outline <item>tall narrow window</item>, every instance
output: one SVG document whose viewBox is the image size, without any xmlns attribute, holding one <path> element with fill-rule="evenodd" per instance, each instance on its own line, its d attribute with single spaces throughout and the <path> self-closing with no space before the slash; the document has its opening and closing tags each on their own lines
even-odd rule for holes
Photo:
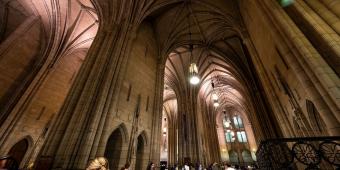
<svg viewBox="0 0 340 170">
<path fill-rule="evenodd" d="M 288 68 L 289 70 L 289 67 L 287 63 L 283 57 L 282 53 L 278 50 L 280 49 L 275 48 L 279 56 L 283 63 L 287 70 Z"/>
<path fill-rule="evenodd" d="M 129 101 L 131 93 L 132 87 L 132 85 L 130 83 L 129 85 L 127 97 L 127 101 Z"/>
<path fill-rule="evenodd" d="M 243 125 L 242 118 L 241 120 L 240 116 L 234 116 L 233 118 L 234 124 L 236 128 L 243 128 L 244 126 Z"/>
<path fill-rule="evenodd" d="M 225 133 L 226 141 L 230 143 L 230 142 L 234 142 L 235 138 L 234 137 L 234 132 L 227 132 Z"/>
<path fill-rule="evenodd" d="M 326 126 L 321 117 L 317 109 L 313 103 L 312 101 L 308 100 L 306 100 L 306 105 L 309 119 L 311 123 L 313 129 L 316 131 L 322 132 L 324 129 L 322 128 Z"/>
<path fill-rule="evenodd" d="M 149 103 L 149 96 L 147 96 L 146 105 L 146 113 L 148 111 Z"/>
<path fill-rule="evenodd" d="M 45 111 L 46 107 L 45 106 L 43 107 L 42 108 L 37 117 L 36 120 L 40 120 L 41 117 Z"/>
<path fill-rule="evenodd" d="M 247 141 L 247 139 L 245 131 L 238 131 L 237 133 L 237 137 L 238 141 L 242 143 L 246 143 Z"/>
</svg>

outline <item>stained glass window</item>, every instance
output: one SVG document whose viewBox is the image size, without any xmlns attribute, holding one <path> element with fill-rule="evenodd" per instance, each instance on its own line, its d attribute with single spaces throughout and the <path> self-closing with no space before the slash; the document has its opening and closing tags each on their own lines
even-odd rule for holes
<svg viewBox="0 0 340 170">
<path fill-rule="evenodd" d="M 245 131 L 240 131 L 238 132 L 237 133 L 237 137 L 238 141 L 242 143 L 246 143 L 247 141 L 247 139 Z"/>
<path fill-rule="evenodd" d="M 243 125 L 242 118 L 241 120 L 240 116 L 234 116 L 233 118 L 234 124 L 236 128 L 243 128 L 244 126 Z"/>
<path fill-rule="evenodd" d="M 225 133 L 226 139 L 226 141 L 229 142 L 234 142 L 235 140 L 233 133 L 234 132 L 227 132 Z"/>
</svg>

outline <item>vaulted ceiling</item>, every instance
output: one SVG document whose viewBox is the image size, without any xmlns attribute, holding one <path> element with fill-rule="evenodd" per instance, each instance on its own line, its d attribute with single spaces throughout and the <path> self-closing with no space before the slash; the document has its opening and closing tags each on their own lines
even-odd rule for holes
<svg viewBox="0 0 340 170">
<path fill-rule="evenodd" d="M 162 62 L 166 65 L 165 76 L 165 84 L 167 88 L 164 93 L 164 101 L 172 101 L 177 98 L 184 89 L 189 89 L 187 74 L 190 61 L 188 50 L 188 44 L 194 44 L 194 55 L 199 68 L 199 73 L 202 79 L 198 92 L 200 97 L 210 101 L 212 90 L 220 95 L 220 103 L 225 107 L 234 107 L 244 109 L 247 83 L 249 79 L 247 61 L 243 52 L 241 38 L 243 30 L 242 21 L 239 12 L 237 1 L 227 0 L 144 0 L 137 1 L 123 0 L 108 1 L 74 0 L 65 0 L 61 1 L 47 0 L 38 1 L 32 0 L 0 0 L 2 11 L 0 9 L 1 25 L 8 25 L 0 27 L 0 39 L 16 29 L 26 19 L 30 17 L 39 17 L 44 31 L 46 44 L 53 46 L 58 56 L 63 56 L 80 49 L 88 49 L 92 43 L 101 22 L 108 22 L 110 18 L 115 21 L 130 19 L 134 16 L 138 16 L 135 22 L 142 22 L 146 21 L 152 23 Z M 211 81 L 215 81 L 216 86 L 213 90 L 211 86 Z M 127 9 L 131 11 L 130 15 L 124 13 Z"/>
<path fill-rule="evenodd" d="M 223 110 L 233 109 L 242 112 L 249 112 L 250 108 L 249 101 L 248 87 L 250 79 L 248 61 L 243 50 L 242 41 L 243 26 L 238 9 L 238 5 L 236 1 L 210 1 L 199 0 L 195 1 L 185 1 L 172 6 L 161 13 L 158 10 L 157 15 L 152 15 L 154 28 L 159 42 L 159 47 L 161 50 L 161 55 L 164 55 L 165 68 L 164 83 L 167 88 L 172 90 L 177 95 L 171 95 L 180 98 L 187 97 L 188 93 L 184 92 L 193 88 L 188 81 L 190 60 L 189 44 L 194 44 L 193 59 L 198 65 L 201 81 L 197 88 L 198 97 L 204 101 L 210 109 L 215 109 L 212 105 L 212 93 L 216 93 L 219 97 L 220 106 L 216 109 L 219 114 Z M 164 99 L 169 98 L 168 93 L 164 93 Z M 212 81 L 215 85 L 212 89 Z"/>
<path fill-rule="evenodd" d="M 92 43 L 98 29 L 98 18 L 96 10 L 90 0 L 65 0 L 61 1 L 47 0 L 0 0 L 0 24 L 0 40 L 5 38 L 10 33 L 14 31 L 23 23 L 25 19 L 32 17 L 36 17 L 40 19 L 41 24 L 44 34 L 44 42 L 48 42 L 46 44 L 55 46 L 57 49 L 57 54 L 62 56 L 71 53 L 76 50 L 81 49 L 88 49 Z"/>
</svg>

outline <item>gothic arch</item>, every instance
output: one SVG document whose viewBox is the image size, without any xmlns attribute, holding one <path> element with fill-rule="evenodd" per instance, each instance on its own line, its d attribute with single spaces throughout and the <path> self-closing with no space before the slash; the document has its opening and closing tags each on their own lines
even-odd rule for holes
<svg viewBox="0 0 340 170">
<path fill-rule="evenodd" d="M 144 145 L 144 146 L 148 145 L 148 138 L 147 134 L 145 130 L 143 130 L 143 131 L 139 133 L 138 138 L 139 136 L 143 139 Z"/>
<path fill-rule="evenodd" d="M 126 134 L 126 128 L 124 124 L 123 123 L 120 125 L 115 129 L 113 131 L 108 138 L 106 144 L 104 156 L 108 159 L 110 169 L 118 169 L 121 162 L 122 162 L 121 158 L 123 150 L 123 146 L 125 142 L 126 144 L 127 139 Z"/>
<path fill-rule="evenodd" d="M 146 154 L 147 148 L 147 139 L 145 131 L 143 131 L 137 136 L 136 145 L 136 157 L 135 168 L 136 170 L 140 170 L 145 169 L 145 164 L 146 166 L 147 161 L 146 161 L 148 157 L 147 157 L 148 155 Z"/>
<path fill-rule="evenodd" d="M 239 157 L 238 153 L 234 150 L 230 150 L 229 153 L 229 162 L 234 163 L 239 162 Z"/>
<path fill-rule="evenodd" d="M 246 149 L 242 151 L 242 157 L 244 162 L 247 163 L 253 162 L 252 155 L 251 157 L 251 152 L 248 150 Z"/>
<path fill-rule="evenodd" d="M 115 128 L 111 131 L 112 132 L 108 134 L 112 135 L 117 129 L 122 135 L 123 143 L 127 143 L 128 141 L 129 134 L 126 126 L 124 123 L 119 124 L 116 128 Z M 109 137 L 109 135 L 107 138 L 108 141 Z"/>
<path fill-rule="evenodd" d="M 32 137 L 27 135 L 19 140 L 14 144 L 11 147 L 7 153 L 7 155 L 8 155 L 14 158 L 17 162 L 20 167 L 20 165 L 22 166 L 26 160 L 28 155 L 27 155 L 30 151 L 32 149 L 33 141 Z"/>
<path fill-rule="evenodd" d="M 315 132 L 316 133 L 324 134 L 325 132 L 325 128 L 326 126 L 323 120 L 320 115 L 320 114 L 312 101 L 307 99 L 306 102 L 306 107 L 308 115 L 308 118 L 312 128 Z"/>
</svg>

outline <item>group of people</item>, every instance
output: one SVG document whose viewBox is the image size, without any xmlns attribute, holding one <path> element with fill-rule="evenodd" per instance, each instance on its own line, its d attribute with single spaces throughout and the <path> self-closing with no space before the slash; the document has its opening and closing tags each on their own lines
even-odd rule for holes
<svg viewBox="0 0 340 170">
<path fill-rule="evenodd" d="M 147 167 L 147 170 L 241 170 L 256 169 L 254 168 L 244 167 L 236 165 L 232 166 L 228 164 L 223 164 L 213 163 L 206 167 L 201 164 L 197 163 L 197 164 L 188 163 L 188 162 L 181 165 L 177 164 L 173 166 L 159 166 L 152 162 L 150 162 Z M 87 170 L 109 170 L 109 163 L 107 159 L 103 157 L 97 157 L 97 158 L 91 161 L 86 169 Z M 16 169 L 14 170 L 18 169 L 18 164 L 17 164 L 9 157 L 4 157 L 0 158 L 0 170 L 5 169 Z M 127 163 L 122 168 L 121 166 L 120 170 L 130 170 L 130 164 Z"/>
<path fill-rule="evenodd" d="M 177 164 L 173 166 L 164 167 L 160 166 L 158 168 L 158 166 L 151 162 L 152 163 L 149 163 L 147 170 L 153 170 L 158 169 L 163 170 L 249 170 L 256 169 L 255 166 L 247 166 L 232 165 L 225 163 L 220 164 L 216 163 L 213 163 L 208 166 L 202 166 L 204 165 L 197 163 L 198 164 L 186 163 L 182 164 L 184 165 Z"/>
<path fill-rule="evenodd" d="M 190 163 L 184 163 L 184 165 L 176 165 L 168 167 L 158 167 L 155 163 L 151 162 L 147 165 L 147 170 L 165 169 L 170 170 L 248 170 L 253 169 L 253 168 L 235 165 L 236 166 L 232 166 L 228 164 L 221 164 L 215 163 L 211 164 L 207 167 L 205 167 L 198 163 L 194 165 Z M 108 162 L 106 158 L 102 157 L 98 157 L 92 161 L 91 162 L 86 170 L 109 170 Z M 125 164 L 120 170 L 130 170 L 130 166 L 129 164 Z"/>
</svg>

